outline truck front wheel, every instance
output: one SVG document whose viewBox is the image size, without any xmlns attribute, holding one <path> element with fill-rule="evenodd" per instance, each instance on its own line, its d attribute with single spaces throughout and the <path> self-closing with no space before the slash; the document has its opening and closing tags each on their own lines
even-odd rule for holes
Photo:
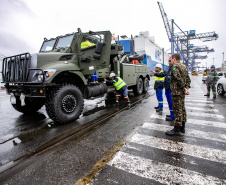
<svg viewBox="0 0 226 185">
<path fill-rule="evenodd" d="M 19 97 L 16 97 L 16 104 L 12 104 L 13 108 L 16 110 L 25 114 L 30 113 L 28 114 L 36 112 L 45 104 L 45 99 L 39 98 L 30 98 L 26 97 L 25 100 L 25 106 L 21 106 L 21 101 Z"/>
<path fill-rule="evenodd" d="M 78 87 L 77 87 L 73 85 L 65 85 L 63 86 L 57 90 L 51 92 L 49 96 L 47 98 L 46 105 L 46 109 L 47 113 L 51 119 L 55 122 L 63 124 L 74 121 L 74 120 L 78 119 L 82 112 L 84 107 L 84 102 L 82 94 Z"/>
<path fill-rule="evenodd" d="M 143 81 L 140 77 L 137 81 L 137 84 L 134 86 L 133 91 L 135 95 L 139 95 L 142 94 L 143 90 Z"/>
</svg>

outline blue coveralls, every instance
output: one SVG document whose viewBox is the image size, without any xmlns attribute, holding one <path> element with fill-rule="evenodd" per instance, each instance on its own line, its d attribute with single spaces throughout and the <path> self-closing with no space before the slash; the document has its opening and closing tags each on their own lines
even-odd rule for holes
<svg viewBox="0 0 226 185">
<path fill-rule="evenodd" d="M 171 69 L 173 69 L 169 66 L 164 72 L 160 73 L 156 73 L 155 76 L 160 77 L 165 77 L 164 83 L 165 91 L 165 95 L 167 99 L 168 104 L 170 112 L 170 117 L 171 119 L 175 119 L 175 117 L 173 113 L 172 100 L 172 96 L 170 86 L 170 79 Z"/>
<path fill-rule="evenodd" d="M 91 82 L 93 82 L 98 81 L 97 74 L 96 70 L 95 72 L 92 76 L 91 74 Z"/>
<path fill-rule="evenodd" d="M 156 91 L 156 95 L 158 102 L 159 109 L 163 109 L 163 95 L 164 81 L 164 77 L 159 77 L 155 76 L 154 88 Z M 160 71 L 161 74 L 163 71 Z"/>
</svg>

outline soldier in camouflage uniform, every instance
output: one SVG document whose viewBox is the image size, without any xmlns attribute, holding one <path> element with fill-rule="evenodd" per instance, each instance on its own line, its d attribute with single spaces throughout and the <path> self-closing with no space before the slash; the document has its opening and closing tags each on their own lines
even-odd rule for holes
<svg viewBox="0 0 226 185">
<path fill-rule="evenodd" d="M 214 98 L 216 98 L 216 88 L 215 84 L 216 84 L 219 78 L 217 72 L 215 71 L 215 67 L 213 64 L 211 67 L 211 71 L 209 71 L 206 81 L 207 89 L 207 94 L 203 95 L 206 96 L 208 96 L 209 98 L 210 94 L 210 90 L 212 87 L 213 97 Z"/>
<path fill-rule="evenodd" d="M 191 81 L 189 76 L 188 74 L 188 70 L 186 66 L 180 62 L 180 53 L 176 53 L 172 55 L 172 60 L 170 61 L 174 64 L 173 65 L 171 73 L 171 81 L 170 86 L 172 93 L 173 111 L 175 118 L 174 122 L 175 124 L 174 128 L 171 130 L 166 132 L 166 135 L 174 136 L 175 135 L 180 135 L 180 132 L 185 133 L 185 124 L 187 120 L 186 116 L 185 103 L 185 95 L 188 95 L 189 93 L 188 89 L 190 86 Z"/>
</svg>

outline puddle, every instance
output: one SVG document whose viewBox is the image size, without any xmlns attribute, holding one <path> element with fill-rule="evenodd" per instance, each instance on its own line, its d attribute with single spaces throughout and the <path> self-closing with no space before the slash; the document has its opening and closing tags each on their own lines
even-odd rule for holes
<svg viewBox="0 0 226 185">
<path fill-rule="evenodd" d="M 2 153 L 6 152 L 10 150 L 15 146 L 17 146 L 20 142 L 21 144 L 21 140 L 18 138 L 14 138 L 2 144 L 0 144 L 0 149 L 1 153 Z"/>
</svg>

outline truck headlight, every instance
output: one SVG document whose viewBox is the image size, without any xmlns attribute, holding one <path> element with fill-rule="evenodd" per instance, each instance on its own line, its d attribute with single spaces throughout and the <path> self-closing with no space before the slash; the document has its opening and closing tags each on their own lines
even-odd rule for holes
<svg viewBox="0 0 226 185">
<path fill-rule="evenodd" d="M 43 75 L 40 75 L 39 73 L 38 77 L 38 81 L 41 82 L 43 81 Z"/>
</svg>

